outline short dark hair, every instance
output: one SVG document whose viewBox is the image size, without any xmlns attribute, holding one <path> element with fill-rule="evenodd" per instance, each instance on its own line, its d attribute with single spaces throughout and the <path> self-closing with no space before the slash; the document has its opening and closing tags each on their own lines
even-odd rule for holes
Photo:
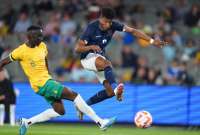
<svg viewBox="0 0 200 135">
<path fill-rule="evenodd" d="M 41 27 L 36 25 L 32 25 L 27 28 L 27 32 L 35 30 L 41 30 L 43 28 Z"/>
<path fill-rule="evenodd" d="M 114 19 L 115 15 L 115 12 L 112 8 L 108 7 L 104 7 L 101 9 L 101 13 L 100 13 L 102 17 L 104 17 L 108 19 L 112 19 L 110 20 Z"/>
</svg>

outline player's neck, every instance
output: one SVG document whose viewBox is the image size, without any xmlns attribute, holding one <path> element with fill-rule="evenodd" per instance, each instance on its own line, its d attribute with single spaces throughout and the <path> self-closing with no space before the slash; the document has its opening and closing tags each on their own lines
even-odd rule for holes
<svg viewBox="0 0 200 135">
<path fill-rule="evenodd" d="M 37 45 L 34 44 L 29 41 L 25 44 L 30 48 L 34 48 L 38 46 L 39 46 L 40 43 Z"/>
<path fill-rule="evenodd" d="M 99 22 L 99 29 L 104 32 L 105 31 L 107 30 L 104 30 L 100 24 Z"/>
</svg>

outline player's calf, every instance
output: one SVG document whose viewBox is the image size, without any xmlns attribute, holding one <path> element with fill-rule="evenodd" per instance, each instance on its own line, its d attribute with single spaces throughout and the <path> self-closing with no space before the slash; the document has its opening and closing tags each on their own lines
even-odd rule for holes
<svg viewBox="0 0 200 135">
<path fill-rule="evenodd" d="M 63 106 L 62 100 L 59 100 L 55 101 L 52 105 L 52 106 L 55 112 L 59 114 L 60 115 L 64 115 L 65 113 L 64 104 Z"/>
<path fill-rule="evenodd" d="M 73 91 L 68 88 L 65 87 L 62 92 L 61 98 L 64 99 L 72 101 L 74 101 L 74 100 L 77 96 L 78 94 L 77 93 Z"/>
<path fill-rule="evenodd" d="M 103 83 L 103 84 L 106 89 L 105 88 L 107 96 L 110 98 L 114 96 L 115 96 L 115 94 L 109 82 L 107 81 L 109 80 L 105 80 Z"/>
</svg>

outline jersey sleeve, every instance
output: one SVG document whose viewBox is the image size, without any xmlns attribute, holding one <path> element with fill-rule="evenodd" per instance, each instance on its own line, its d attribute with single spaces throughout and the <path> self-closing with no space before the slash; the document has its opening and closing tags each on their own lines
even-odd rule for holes
<svg viewBox="0 0 200 135">
<path fill-rule="evenodd" d="M 14 49 L 10 54 L 9 56 L 12 62 L 13 61 L 18 61 L 23 59 L 23 52 L 22 47 L 17 47 L 19 48 Z"/>
<path fill-rule="evenodd" d="M 124 24 L 120 23 L 116 21 L 113 21 L 112 24 L 112 29 L 115 31 L 123 31 L 124 27 Z"/>
<path fill-rule="evenodd" d="M 89 41 L 91 33 L 91 27 L 88 25 L 86 29 L 84 31 L 80 37 L 81 41 L 82 40 L 87 44 Z"/>
</svg>

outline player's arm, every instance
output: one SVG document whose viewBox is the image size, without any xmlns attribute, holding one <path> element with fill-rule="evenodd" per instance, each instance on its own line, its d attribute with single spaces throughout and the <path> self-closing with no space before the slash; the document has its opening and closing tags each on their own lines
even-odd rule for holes
<svg viewBox="0 0 200 135">
<path fill-rule="evenodd" d="M 75 52 L 77 53 L 81 53 L 86 52 L 91 50 L 95 52 L 97 52 L 101 51 L 101 48 L 99 46 L 95 45 L 87 45 L 87 41 L 84 41 L 80 39 L 79 40 L 76 45 L 75 48 Z"/>
<path fill-rule="evenodd" d="M 97 52 L 101 51 L 101 48 L 99 46 L 95 45 L 88 44 L 88 42 L 91 38 L 93 35 L 92 36 L 93 30 L 92 26 L 88 25 L 87 27 L 80 37 L 80 38 L 75 46 L 75 52 L 77 53 L 81 53 L 91 51 Z"/>
<path fill-rule="evenodd" d="M 137 37 L 138 38 L 140 38 L 145 40 L 149 42 L 149 43 L 159 47 L 162 47 L 168 43 L 163 41 L 162 41 L 158 39 L 154 39 L 147 35 L 143 32 L 139 30 L 125 25 L 123 29 L 123 31 L 128 32 Z"/>
<path fill-rule="evenodd" d="M 23 58 L 23 52 L 24 50 L 20 47 L 19 47 L 15 49 L 9 54 L 10 55 L 4 58 L 5 59 L 0 60 L 0 72 L 4 66 L 12 62 L 13 61 L 21 61 Z"/>
<path fill-rule="evenodd" d="M 9 56 L 1 60 L 0 61 L 0 71 L 2 71 L 3 67 L 8 64 L 12 62 L 11 56 L 12 57 L 11 55 L 9 58 Z"/>
</svg>

